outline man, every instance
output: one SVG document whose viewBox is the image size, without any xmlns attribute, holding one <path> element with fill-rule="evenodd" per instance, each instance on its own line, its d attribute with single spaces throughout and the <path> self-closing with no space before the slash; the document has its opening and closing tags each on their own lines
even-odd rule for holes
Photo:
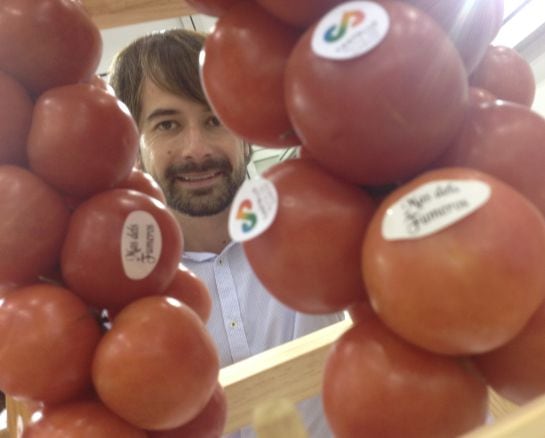
<svg viewBox="0 0 545 438">
<path fill-rule="evenodd" d="M 341 315 L 305 315 L 285 307 L 269 294 L 254 275 L 244 254 L 241 244 L 230 241 L 227 224 L 231 202 L 246 176 L 246 169 L 251 153 L 251 146 L 236 137 L 220 123 L 208 105 L 199 80 L 198 58 L 205 36 L 194 32 L 178 29 L 149 35 L 135 41 L 118 55 L 112 66 L 110 81 L 118 97 L 127 104 L 139 127 L 141 138 L 141 165 L 160 185 L 165 193 L 169 207 L 177 218 L 183 231 L 185 250 L 181 261 L 207 284 L 213 302 L 208 328 L 216 343 L 223 367 L 343 319 Z M 322 438 L 330 437 L 318 398 L 301 403 L 301 410 L 311 437 Z M 246 438 L 254 436 L 248 427 L 235 436 Z"/>
</svg>

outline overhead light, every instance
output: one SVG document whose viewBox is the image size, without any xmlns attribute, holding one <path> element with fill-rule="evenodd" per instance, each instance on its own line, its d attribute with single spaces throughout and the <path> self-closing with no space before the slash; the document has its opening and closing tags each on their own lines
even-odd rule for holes
<svg viewBox="0 0 545 438">
<path fill-rule="evenodd" d="M 491 45 L 499 45 L 514 48 L 525 40 L 535 31 L 540 27 L 545 24 L 545 1 L 541 0 L 505 0 L 505 6 L 504 23 L 498 34 Z"/>
</svg>

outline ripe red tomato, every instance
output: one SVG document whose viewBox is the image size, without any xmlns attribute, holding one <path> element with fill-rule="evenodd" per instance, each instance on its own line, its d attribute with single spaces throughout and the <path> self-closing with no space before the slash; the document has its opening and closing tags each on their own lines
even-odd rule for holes
<svg viewBox="0 0 545 438">
<path fill-rule="evenodd" d="M 336 438 L 372 437 L 391 438 L 454 438 L 484 423 L 488 405 L 487 391 L 483 379 L 457 359 L 434 354 L 415 347 L 399 338 L 384 327 L 377 318 L 370 316 L 353 326 L 335 342 L 326 360 L 323 379 L 323 391 L 324 411 Z"/>
<path fill-rule="evenodd" d="M 112 95 L 115 95 L 115 91 L 113 89 L 104 78 L 96 74 L 95 74 L 86 82 L 88 83 L 102 89 Z"/>
<path fill-rule="evenodd" d="M 191 309 L 175 299 L 168 297 L 154 296 L 140 299 L 130 304 L 117 315 L 110 331 L 106 333 L 96 349 L 92 374 L 97 394 L 110 409 L 129 422 L 145 429 L 160 430 L 176 428 L 191 420 L 206 406 L 216 387 L 219 369 L 219 359 L 213 342 L 201 320 Z"/>
<path fill-rule="evenodd" d="M 305 28 L 311 25 L 329 10 L 338 4 L 342 3 L 345 0 L 298 0 L 296 3 L 291 0 L 256 0 L 262 6 L 270 13 L 287 23 L 298 27 Z"/>
<path fill-rule="evenodd" d="M 46 410 L 38 420 L 33 421 L 24 429 L 23 438 L 65 438 L 69 437 L 86 438 L 112 437 L 119 438 L 144 438 L 148 436 L 145 432 L 128 423 L 110 411 L 101 403 L 97 401 L 86 400 L 68 403 Z"/>
<path fill-rule="evenodd" d="M 0 69 L 14 76 L 34 95 L 38 95 L 48 89 L 62 85 L 78 82 L 90 78 L 98 66 L 102 52 L 102 43 L 100 33 L 81 3 L 70 0 L 3 0 L 0 9 Z"/>
<path fill-rule="evenodd" d="M 545 272 L 542 267 L 545 254 L 545 220 L 536 208 L 524 197 L 510 186 L 491 176 L 466 168 L 447 168 L 425 173 L 393 192 L 380 206 L 369 227 L 363 246 L 362 266 L 364 278 L 371 304 L 385 324 L 403 338 L 423 348 L 446 354 L 477 354 L 492 350 L 509 341 L 520 331 L 545 297 Z"/>
<path fill-rule="evenodd" d="M 470 167 L 489 174 L 511 185 L 534 203 L 543 214 L 545 214 L 545 175 L 542 164 L 545 160 L 545 119 L 525 106 L 498 101 L 470 108 L 466 120 L 457 138 L 435 165 L 443 167 L 450 166 Z"/>
<path fill-rule="evenodd" d="M 2 299 L 8 292 L 22 287 L 22 285 L 16 282 L 7 281 L 5 282 L 1 282 L 0 285 L 0 299 Z"/>
<path fill-rule="evenodd" d="M 280 301 L 296 310 L 307 313 L 328 313 L 342 310 L 350 304 L 366 298 L 360 271 L 360 253 L 362 240 L 375 208 L 375 204 L 366 193 L 356 187 L 332 177 L 311 160 L 299 159 L 285 161 L 267 170 L 263 176 L 273 183 L 278 193 L 278 210 L 273 223 L 266 231 L 253 239 L 243 243 L 244 250 L 255 273 L 266 288 Z"/>
<path fill-rule="evenodd" d="M 153 294 L 163 293 L 175 274 L 183 248 L 181 231 L 175 218 L 164 205 L 147 195 L 126 189 L 116 189 L 98 194 L 81 204 L 72 215 L 61 254 L 61 265 L 63 277 L 67 285 L 87 302 L 101 308 L 107 308 L 115 311 L 120 309 L 137 298 Z"/>
<path fill-rule="evenodd" d="M 503 0 L 404 0 L 418 7 L 430 15 L 446 30 L 459 52 L 469 73 L 473 71 L 484 55 L 488 46 L 497 34 L 502 24 L 504 11 Z"/>
<path fill-rule="evenodd" d="M 224 390 L 221 385 L 217 384 L 215 391 L 203 410 L 193 419 L 189 422 L 183 425 L 178 428 L 164 431 L 149 431 L 149 438 L 221 438 L 227 419 L 227 402 Z"/>
<path fill-rule="evenodd" d="M 485 89 L 492 93 L 499 99 L 522 104 L 531 107 L 535 97 L 536 85 L 534 75 L 531 67 L 527 61 L 517 52 L 509 47 L 497 46 L 490 46 L 481 61 L 470 76 L 469 81 L 471 85 Z"/>
<path fill-rule="evenodd" d="M 200 13 L 212 16 L 218 17 L 222 15 L 230 8 L 235 4 L 244 0 L 186 0 L 186 3 L 197 10 Z"/>
<path fill-rule="evenodd" d="M 166 205 L 167 202 L 164 193 L 158 184 L 151 176 L 151 175 L 137 168 L 133 168 L 127 179 L 117 184 L 116 188 L 122 188 L 135 190 L 146 194 L 156 199 Z"/>
<path fill-rule="evenodd" d="M 339 6 L 339 13 L 344 13 L 345 26 L 329 23 L 330 16 L 316 27 L 310 28 L 296 45 L 287 64 L 285 96 L 291 121 L 299 137 L 314 159 L 337 176 L 359 184 L 380 185 L 395 182 L 412 176 L 439 156 L 456 134 L 462 122 L 467 100 L 467 82 L 466 73 L 458 53 L 445 33 L 433 20 L 412 6 L 400 2 L 384 1 L 382 5 L 390 21 L 383 40 L 373 49 L 362 55 L 348 59 L 337 60 L 318 55 L 313 48 L 313 44 L 328 51 L 335 47 L 335 53 L 348 53 L 342 50 L 372 31 L 374 23 L 380 20 L 369 12 L 349 9 L 353 4 L 347 3 Z M 327 32 L 320 26 L 332 24 Z M 378 9 L 378 3 L 371 3 Z"/>
<path fill-rule="evenodd" d="M 136 158 L 139 141 L 139 137 L 136 125 L 125 105 L 113 96 L 99 88 L 88 84 L 75 84 L 49 90 L 42 95 L 36 103 L 29 135 L 27 152 L 31 169 L 56 188 L 65 193 L 81 197 L 88 196 L 111 188 L 129 176 Z"/>
<path fill-rule="evenodd" d="M 496 100 L 496 96 L 495 96 L 490 92 L 484 89 L 477 87 L 471 86 L 469 89 L 469 108 L 474 106 L 478 106 L 483 103 L 492 103 Z"/>
<path fill-rule="evenodd" d="M 205 92 L 214 111 L 226 126 L 241 137 L 254 143 L 271 147 L 282 147 L 301 143 L 294 133 L 287 115 L 283 94 L 283 78 L 286 61 L 299 35 L 297 31 L 269 14 L 254 2 L 241 2 L 229 9 L 216 23 L 213 33 L 208 36 L 204 45 L 205 58 L 201 65 L 201 75 Z"/>
<path fill-rule="evenodd" d="M 480 372 L 484 375 L 488 384 L 502 396 L 518 404 L 524 404 L 545 393 L 545 304 L 542 304 L 521 332 L 511 341 L 499 348 L 483 355 L 474 356 L 473 360 Z"/>
<path fill-rule="evenodd" d="M 91 384 L 91 364 L 95 348 L 101 336 L 101 332 L 98 324 L 83 302 L 67 289 L 47 284 L 38 284 L 6 293 L 0 304 L 0 330 L 2 334 L 0 338 L 0 389 L 13 396 L 51 403 L 59 403 L 70 399 L 87 390 Z"/>
<path fill-rule="evenodd" d="M 364 321 L 371 316 L 375 315 L 374 314 L 369 302 L 367 301 L 360 301 L 352 304 L 346 309 L 351 319 L 354 324 Z"/>
<path fill-rule="evenodd" d="M 26 141 L 32 118 L 33 102 L 25 89 L 18 82 L 8 75 L 0 71 L 0 116 L 0 164 L 17 164 L 22 165 L 26 163 Z"/>
<path fill-rule="evenodd" d="M 201 280 L 192 272 L 186 267 L 180 263 L 172 281 L 166 288 L 164 294 L 177 299 L 186 304 L 197 313 L 203 322 L 206 323 L 210 316 L 212 304 L 211 298 L 208 289 L 202 280 Z"/>
<path fill-rule="evenodd" d="M 12 165 L 1 165 L 0 170 L 0 210 L 2 217 L 0 224 L 0 282 L 23 282 L 29 280 L 34 281 L 38 275 L 49 272 L 55 266 L 58 261 L 69 218 L 69 213 L 61 197 L 51 188 L 39 178 L 26 170 Z"/>
</svg>

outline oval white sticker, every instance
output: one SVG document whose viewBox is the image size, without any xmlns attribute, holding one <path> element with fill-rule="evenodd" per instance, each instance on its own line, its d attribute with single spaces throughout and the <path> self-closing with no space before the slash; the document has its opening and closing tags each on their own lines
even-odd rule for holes
<svg viewBox="0 0 545 438">
<path fill-rule="evenodd" d="M 160 229 L 158 224 L 154 217 L 149 213 L 145 211 L 138 210 L 130 213 L 125 220 L 123 227 L 121 241 L 121 256 L 123 268 L 126 276 L 133 280 L 140 280 L 145 278 L 153 271 L 159 260 L 162 248 L 162 238 Z"/>
<path fill-rule="evenodd" d="M 487 202 L 491 194 L 491 189 L 488 184 L 475 180 L 438 180 L 424 184 L 401 198 L 387 210 L 382 221 L 382 235 L 385 240 L 418 239 L 433 234 L 463 219 L 478 209 Z"/>
<path fill-rule="evenodd" d="M 313 33 L 311 43 L 314 53 L 327 59 L 342 60 L 358 57 L 370 51 L 382 41 L 388 32 L 390 25 L 390 20 L 387 11 L 378 3 L 367 1 L 350 1 L 339 5 L 326 14 L 318 23 Z"/>
<path fill-rule="evenodd" d="M 233 241 L 242 242 L 252 239 L 265 231 L 273 222 L 278 209 L 278 193 L 273 183 L 266 179 L 261 178 L 250 180 L 246 180 L 237 193 L 231 207 L 229 219 L 229 232 L 230 236 Z"/>
</svg>

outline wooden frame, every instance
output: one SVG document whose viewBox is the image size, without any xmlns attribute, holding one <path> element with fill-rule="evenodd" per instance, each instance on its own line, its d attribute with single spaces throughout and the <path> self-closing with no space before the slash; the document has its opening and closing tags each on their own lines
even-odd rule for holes
<svg viewBox="0 0 545 438">
<path fill-rule="evenodd" d="M 178 17 L 191 14 L 195 12 L 184 0 L 86 0 L 82 0 L 85 6 L 99 28 L 103 29 L 145 22 Z"/>
</svg>

